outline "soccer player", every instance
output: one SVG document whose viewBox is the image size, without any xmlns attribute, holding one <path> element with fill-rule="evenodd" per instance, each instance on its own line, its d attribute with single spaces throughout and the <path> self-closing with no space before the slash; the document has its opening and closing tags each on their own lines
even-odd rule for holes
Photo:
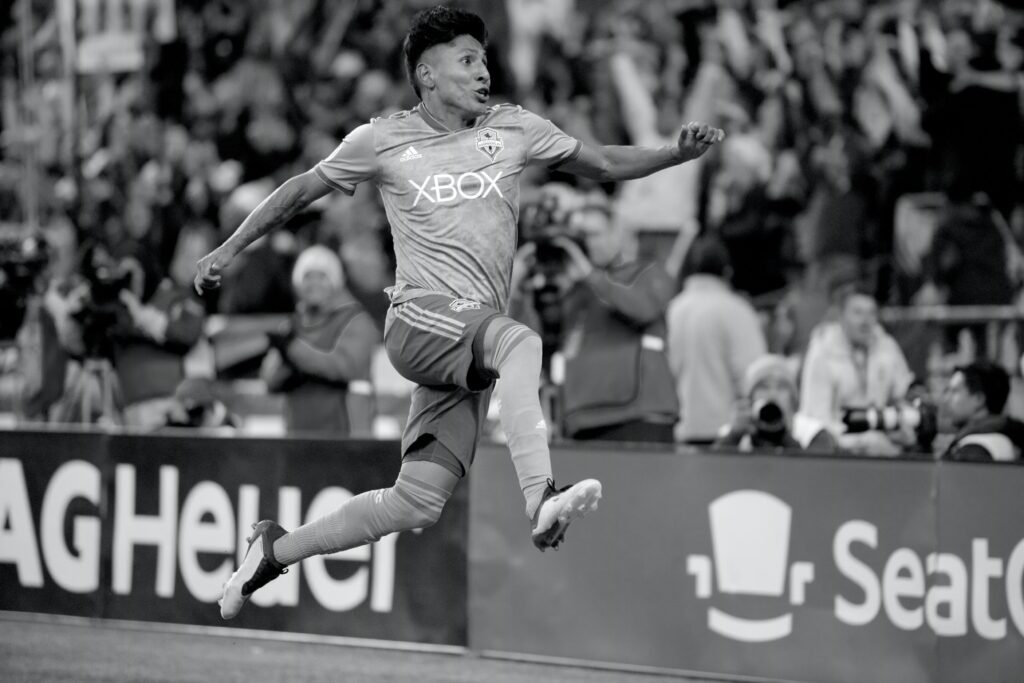
<svg viewBox="0 0 1024 683">
<path fill-rule="evenodd" d="M 233 618 L 253 592 L 284 572 L 287 566 L 312 555 L 332 553 L 375 541 L 389 533 L 431 526 L 472 462 L 494 379 L 499 378 L 500 419 L 526 504 L 533 543 L 541 550 L 559 546 L 570 523 L 596 509 L 602 485 L 592 478 L 558 490 L 553 485 L 545 423 L 540 404 L 541 339 L 534 331 L 505 315 L 517 238 L 518 176 L 527 164 L 541 164 L 602 181 L 634 179 L 697 157 L 725 136 L 721 130 L 693 122 L 682 129 L 676 144 L 658 148 L 585 145 L 529 111 L 508 104 L 489 106 L 490 80 L 485 54 L 488 33 L 480 17 L 462 10 L 438 6 L 418 13 L 403 45 L 408 77 L 421 102 L 414 108 L 358 126 L 316 168 L 288 180 L 253 211 L 231 237 L 197 264 L 196 290 L 218 287 L 223 271 L 242 249 L 333 189 L 352 194 L 357 183 L 373 181 L 379 189 L 394 237 L 397 268 L 385 330 L 385 348 L 397 371 L 417 384 L 402 442 L 402 466 L 394 486 L 354 496 L 334 512 L 289 532 L 271 520 L 256 523 L 244 560 L 226 584 L 220 601 L 222 618 Z"/>
</svg>

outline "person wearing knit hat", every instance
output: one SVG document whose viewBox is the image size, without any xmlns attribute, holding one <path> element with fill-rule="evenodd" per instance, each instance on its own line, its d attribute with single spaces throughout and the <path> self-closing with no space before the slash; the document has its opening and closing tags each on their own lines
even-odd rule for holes
<svg viewBox="0 0 1024 683">
<path fill-rule="evenodd" d="M 748 366 L 743 379 L 743 397 L 737 403 L 732 423 L 723 427 L 723 435 L 714 443 L 717 448 L 737 448 L 744 451 L 768 448 L 778 448 L 833 453 L 837 450 L 837 442 L 821 422 L 798 413 L 799 394 L 795 368 L 789 359 L 775 354 L 766 354 L 759 357 Z"/>
<path fill-rule="evenodd" d="M 380 342 L 380 334 L 366 311 L 346 289 L 342 264 L 337 254 L 326 246 L 314 245 L 299 254 L 292 272 L 292 283 L 298 302 L 295 313 L 280 329 L 268 335 L 270 348 L 264 360 L 261 375 L 271 392 L 285 393 L 285 423 L 288 433 L 305 432 L 330 433 L 336 436 L 367 435 L 371 431 L 373 395 L 369 374 L 373 352 Z"/>
<path fill-rule="evenodd" d="M 334 290 L 340 290 L 344 285 L 344 278 L 340 259 L 334 252 L 322 245 L 314 245 L 303 251 L 296 261 L 292 274 L 292 284 L 297 293 L 302 290 L 305 276 L 312 271 L 320 273 Z"/>
<path fill-rule="evenodd" d="M 765 354 L 757 359 L 748 366 L 744 378 L 744 395 L 748 397 L 763 383 L 773 381 L 791 390 L 795 397 L 798 392 L 795 369 L 789 360 L 782 356 L 775 354 Z"/>
</svg>

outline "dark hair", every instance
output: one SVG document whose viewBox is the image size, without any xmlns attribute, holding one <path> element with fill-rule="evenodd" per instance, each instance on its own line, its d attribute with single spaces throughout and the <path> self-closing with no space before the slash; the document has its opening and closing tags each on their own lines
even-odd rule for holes
<svg viewBox="0 0 1024 683">
<path fill-rule="evenodd" d="M 486 48 L 488 41 L 487 27 L 478 15 L 461 9 L 444 6 L 436 6 L 421 11 L 415 17 L 403 45 L 408 78 L 415 92 L 420 97 L 420 86 L 416 77 L 415 71 L 423 52 L 436 45 L 448 43 L 462 35 L 468 35 L 474 38 Z"/>
<path fill-rule="evenodd" d="M 706 234 L 696 237 L 689 248 L 685 257 L 681 273 L 684 278 L 697 274 L 705 274 L 726 278 L 731 264 L 729 253 L 721 239 L 711 234 Z"/>
<path fill-rule="evenodd" d="M 991 415 L 998 415 L 1002 413 L 1007 401 L 1010 389 L 1010 382 L 1008 374 L 1004 368 L 987 360 L 979 360 L 965 366 L 957 367 L 956 371 L 962 373 L 968 390 L 972 394 L 983 394 L 986 408 Z"/>
</svg>

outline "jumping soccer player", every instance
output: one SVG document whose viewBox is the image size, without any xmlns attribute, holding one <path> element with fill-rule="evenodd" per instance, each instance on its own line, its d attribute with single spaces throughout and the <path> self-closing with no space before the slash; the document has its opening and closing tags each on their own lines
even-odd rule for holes
<svg viewBox="0 0 1024 683">
<path fill-rule="evenodd" d="M 288 533 L 273 520 L 257 523 L 242 564 L 226 583 L 220 604 L 222 618 L 233 619 L 253 592 L 284 572 L 287 566 L 314 555 L 332 553 L 373 542 L 390 533 L 431 526 L 472 462 L 494 380 L 499 378 L 500 417 L 531 521 L 533 543 L 541 550 L 559 546 L 570 523 L 596 509 L 602 484 L 591 478 L 560 490 L 554 488 L 544 419 L 540 404 L 541 340 L 534 331 L 505 315 L 517 235 L 519 174 L 528 163 L 541 164 L 602 181 L 634 179 L 700 156 L 725 136 L 721 130 L 693 122 L 682 129 L 676 144 L 657 149 L 627 146 L 588 147 L 530 111 L 504 104 L 488 107 L 490 80 L 485 54 L 487 30 L 479 16 L 457 9 L 437 7 L 418 13 L 404 44 L 408 78 L 421 102 L 414 108 L 358 126 L 316 168 L 288 180 L 248 216 L 231 237 L 199 262 L 195 285 L 198 291 L 218 287 L 223 271 L 240 251 L 333 189 L 352 194 L 357 184 L 373 180 L 379 188 L 394 237 L 397 267 L 384 334 L 387 355 L 400 373 L 417 384 L 402 442 L 402 467 L 393 487 L 358 494 L 332 513 Z"/>
</svg>

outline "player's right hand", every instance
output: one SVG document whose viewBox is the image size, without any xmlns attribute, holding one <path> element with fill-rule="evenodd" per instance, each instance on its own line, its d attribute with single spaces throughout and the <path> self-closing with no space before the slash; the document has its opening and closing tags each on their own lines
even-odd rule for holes
<svg viewBox="0 0 1024 683">
<path fill-rule="evenodd" d="M 202 296 L 205 290 L 215 289 L 219 287 L 223 270 L 231 263 L 233 256 L 222 245 L 200 260 L 197 264 L 197 271 L 194 281 L 194 286 L 197 293 Z"/>
</svg>

